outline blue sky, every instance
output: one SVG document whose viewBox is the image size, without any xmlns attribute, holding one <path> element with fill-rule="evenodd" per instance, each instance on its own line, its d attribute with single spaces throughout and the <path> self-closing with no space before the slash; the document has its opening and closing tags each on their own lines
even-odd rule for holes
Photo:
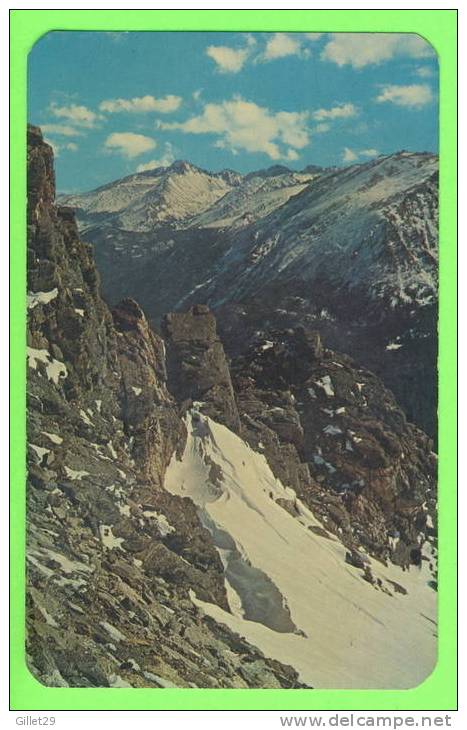
<svg viewBox="0 0 467 730">
<path fill-rule="evenodd" d="M 306 34 L 159 32 L 132 33 L 52 32 L 43 37 L 32 49 L 29 60 L 29 121 L 43 127 L 44 135 L 56 151 L 57 187 L 62 192 L 88 190 L 133 172 L 183 159 L 210 170 L 229 168 L 244 172 L 281 163 L 298 170 L 309 164 L 328 165 L 353 164 L 402 149 L 437 152 L 438 141 L 438 63 L 432 48 L 418 36 L 406 34 Z"/>
</svg>

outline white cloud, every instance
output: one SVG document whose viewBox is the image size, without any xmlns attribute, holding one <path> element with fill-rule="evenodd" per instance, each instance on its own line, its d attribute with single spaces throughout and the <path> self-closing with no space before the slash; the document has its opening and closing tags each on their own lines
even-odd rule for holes
<svg viewBox="0 0 467 730">
<path fill-rule="evenodd" d="M 228 149 L 233 152 L 240 150 L 264 153 L 272 159 L 296 159 L 297 151 L 309 144 L 309 131 L 307 127 L 308 112 L 274 112 L 253 102 L 237 97 L 229 101 L 207 104 L 200 115 L 195 116 L 182 123 L 159 123 L 160 129 L 176 129 L 186 133 L 197 134 L 212 134 L 217 136 L 216 146 Z"/>
<path fill-rule="evenodd" d="M 109 135 L 103 145 L 110 150 L 114 150 L 126 157 L 131 158 L 138 156 L 155 148 L 156 144 L 155 140 L 143 135 L 130 132 L 117 132 Z"/>
<path fill-rule="evenodd" d="M 60 157 L 60 152 L 64 150 L 74 152 L 78 150 L 78 146 L 75 142 L 61 143 L 63 142 L 58 143 L 45 137 L 45 141 L 52 147 L 55 157 Z"/>
<path fill-rule="evenodd" d="M 314 127 L 312 131 L 315 133 L 325 133 L 329 131 L 331 127 L 328 123 L 321 122 Z"/>
<path fill-rule="evenodd" d="M 358 159 L 358 155 L 353 149 L 346 147 L 345 147 L 342 154 L 342 161 L 348 163 L 356 161 Z"/>
<path fill-rule="evenodd" d="M 51 113 L 55 116 L 66 120 L 78 126 L 88 128 L 93 128 L 102 117 L 83 105 L 71 104 L 68 106 L 59 106 L 53 102 L 50 107 Z"/>
<path fill-rule="evenodd" d="M 317 33 L 290 34 L 286 33 L 262 34 L 267 37 L 263 52 L 254 51 L 257 44 L 256 38 L 249 34 L 245 36 L 245 43 L 243 47 L 234 48 L 227 46 L 209 46 L 205 53 L 214 60 L 219 70 L 224 73 L 238 73 L 248 61 L 256 62 L 266 62 L 291 56 L 297 56 L 306 59 L 310 54 L 307 43 L 316 41 L 324 34 Z"/>
<path fill-rule="evenodd" d="M 421 67 L 417 67 L 414 71 L 414 74 L 421 78 L 430 78 L 434 75 L 433 71 L 430 67 L 426 66 L 419 66 Z"/>
<path fill-rule="evenodd" d="M 209 46 L 206 50 L 206 54 L 213 60 L 214 60 L 220 72 L 225 73 L 237 73 L 242 69 L 250 54 L 249 48 L 241 48 L 237 49 L 225 46 Z"/>
<path fill-rule="evenodd" d="M 371 158 L 376 157 L 380 154 L 378 150 L 374 148 L 363 149 L 361 150 L 357 150 L 347 147 L 345 147 L 342 153 L 342 161 L 346 163 L 351 163 L 355 162 L 360 158 Z"/>
<path fill-rule="evenodd" d="M 288 34 L 284 33 L 275 33 L 268 41 L 261 58 L 265 61 L 269 61 L 293 55 L 300 55 L 302 50 L 301 44 L 299 39 Z"/>
<path fill-rule="evenodd" d="M 287 160 L 292 161 L 299 159 L 299 154 L 293 148 L 289 148 L 287 151 L 286 158 Z"/>
<path fill-rule="evenodd" d="M 61 136 L 66 136 L 71 137 L 78 136 L 82 136 L 83 132 L 73 127 L 68 125 L 55 124 L 44 124 L 40 126 L 44 134 L 57 134 Z"/>
<path fill-rule="evenodd" d="M 430 103 L 433 99 L 433 95 L 430 87 L 426 84 L 415 84 L 411 85 L 387 85 L 383 87 L 381 93 L 374 99 L 379 103 L 389 102 L 399 106 L 418 108 Z"/>
<path fill-rule="evenodd" d="M 356 68 L 362 68 L 370 64 L 378 64 L 398 56 L 406 56 L 414 58 L 420 58 L 433 56 L 433 49 L 424 39 L 417 35 L 413 34 L 383 33 L 334 33 L 324 48 L 320 58 L 335 63 L 339 66 L 350 65 Z"/>
<path fill-rule="evenodd" d="M 315 120 L 320 121 L 324 120 L 354 117 L 358 114 L 358 110 L 352 103 L 347 103 L 343 104 L 340 104 L 330 109 L 325 109 L 323 108 L 316 111 L 312 115 Z"/>
<path fill-rule="evenodd" d="M 101 111 L 111 113 L 121 112 L 138 113 L 156 112 L 163 113 L 170 113 L 176 111 L 180 106 L 182 102 L 181 97 L 174 95 L 168 95 L 158 99 L 151 95 L 147 95 L 142 97 L 135 97 L 131 99 L 120 98 L 116 99 L 105 100 L 100 103 L 99 108 Z"/>
<path fill-rule="evenodd" d="M 137 172 L 142 172 L 162 167 L 168 167 L 174 162 L 175 158 L 173 152 L 172 146 L 170 143 L 166 143 L 164 153 L 162 157 L 158 159 L 154 159 L 142 164 L 138 165 L 136 169 Z"/>
</svg>

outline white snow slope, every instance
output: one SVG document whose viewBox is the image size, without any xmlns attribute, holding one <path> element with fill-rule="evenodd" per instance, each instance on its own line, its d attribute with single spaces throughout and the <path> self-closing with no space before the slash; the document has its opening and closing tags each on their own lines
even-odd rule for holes
<svg viewBox="0 0 467 730">
<path fill-rule="evenodd" d="M 386 567 L 376 561 L 370 560 L 372 574 L 382 580 L 382 588 L 376 588 L 362 579 L 362 571 L 345 563 L 345 547 L 333 536 L 325 537 L 312 531 L 311 527 L 322 527 L 311 512 L 272 473 L 264 456 L 255 452 L 235 434 L 193 409 L 187 416 L 188 438 L 182 460 L 174 455 L 167 472 L 165 487 L 172 493 L 191 498 L 199 508 L 202 520 L 212 533 L 225 567 L 227 592 L 232 613 L 200 600 L 192 593 L 192 601 L 207 614 L 243 636 L 267 655 L 296 668 L 302 681 L 316 688 L 410 688 L 422 682 L 433 670 L 436 660 L 436 594 L 427 584 L 429 572 L 426 568 L 403 571 L 395 566 Z M 298 512 L 295 518 L 276 502 L 280 498 L 295 502 Z M 390 580 L 407 589 L 407 595 L 397 592 Z"/>
<path fill-rule="evenodd" d="M 285 203 L 293 196 L 304 190 L 314 177 L 309 174 L 287 173 L 265 178 L 258 176 L 246 179 L 217 201 L 213 205 L 190 221 L 189 226 L 220 228 L 240 228 L 260 219 Z"/>
</svg>

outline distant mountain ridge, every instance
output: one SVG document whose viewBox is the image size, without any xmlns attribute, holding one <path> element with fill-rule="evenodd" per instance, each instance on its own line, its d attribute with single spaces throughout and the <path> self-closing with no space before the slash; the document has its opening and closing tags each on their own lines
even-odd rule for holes
<svg viewBox="0 0 467 730">
<path fill-rule="evenodd" d="M 181 160 L 167 168 L 139 173 L 85 194 L 61 197 L 61 203 L 74 207 L 84 238 L 93 243 L 107 298 L 112 302 L 136 292 L 157 327 L 163 312 L 205 302 L 216 311 L 221 331 L 229 334 L 226 345 L 234 355 L 239 347 L 246 346 L 256 331 L 275 326 L 313 323 L 336 349 L 344 350 L 379 374 L 403 404 L 409 417 L 434 436 L 436 429 L 436 336 L 438 265 L 438 158 L 434 154 L 403 151 L 347 167 L 322 169 L 310 164 L 298 173 L 278 164 L 243 176 L 230 170 L 212 174 Z"/>
<path fill-rule="evenodd" d="M 149 231 L 161 226 L 170 225 L 177 228 L 198 224 L 197 218 L 229 193 L 242 186 L 248 190 L 252 180 L 256 181 L 256 187 L 270 183 L 273 189 L 277 187 L 279 178 L 281 188 L 293 187 L 310 181 L 309 171 L 301 173 L 290 170 L 286 166 L 277 165 L 244 175 L 229 169 L 211 173 L 184 160 L 177 160 L 169 166 L 138 172 L 102 186 L 90 192 L 58 196 L 60 203 L 75 208 L 80 225 L 85 226 L 98 220 L 102 223 L 116 225 L 126 230 Z M 288 197 L 283 195 L 280 202 L 284 202 Z"/>
</svg>

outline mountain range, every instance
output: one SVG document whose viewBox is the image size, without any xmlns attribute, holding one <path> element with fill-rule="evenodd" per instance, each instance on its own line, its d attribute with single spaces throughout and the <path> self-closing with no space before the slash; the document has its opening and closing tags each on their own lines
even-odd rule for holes
<svg viewBox="0 0 467 730">
<path fill-rule="evenodd" d="M 88 194 L 56 198 L 52 150 L 37 127 L 28 127 L 28 426 L 26 650 L 29 669 L 41 683 L 55 687 L 404 688 L 416 686 L 432 672 L 437 652 L 437 461 L 432 437 L 417 425 L 401 399 L 365 362 L 386 360 L 400 378 L 409 360 L 389 360 L 418 343 L 419 371 L 433 367 L 420 345 L 434 335 L 427 312 L 435 316 L 436 157 L 403 153 L 352 168 L 295 172 L 279 167 L 243 177 L 231 171 L 211 174 L 184 163 L 135 175 Z M 372 340 L 383 343 L 380 359 L 365 349 Z M 355 357 L 347 346 L 360 333 Z"/>
<path fill-rule="evenodd" d="M 136 293 L 156 330 L 165 312 L 204 302 L 215 312 L 229 356 L 237 356 L 261 331 L 267 339 L 269 328 L 302 325 L 319 330 L 328 343 L 377 373 L 396 395 L 410 418 L 435 438 L 437 402 L 436 371 L 437 350 L 438 222 L 438 159 L 436 155 L 401 152 L 349 167 L 324 169 L 310 165 L 299 173 L 278 165 L 242 176 L 230 170 L 212 174 L 180 160 L 171 166 L 139 173 L 84 194 L 60 197 L 60 203 L 74 208 L 83 238 L 93 244 L 106 298 L 112 302 Z"/>
</svg>

